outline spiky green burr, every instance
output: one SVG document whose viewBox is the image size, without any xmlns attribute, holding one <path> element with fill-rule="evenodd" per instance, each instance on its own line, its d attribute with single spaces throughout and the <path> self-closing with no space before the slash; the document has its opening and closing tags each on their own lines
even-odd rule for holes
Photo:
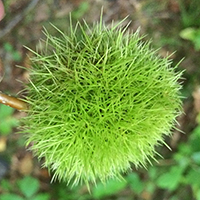
<svg viewBox="0 0 200 200">
<path fill-rule="evenodd" d="M 30 82 L 26 87 L 28 92 L 27 101 L 30 106 L 27 116 L 23 120 L 24 132 L 28 132 L 27 136 L 27 144 L 32 143 L 31 149 L 40 158 L 45 158 L 44 165 L 53 171 L 55 178 L 76 184 L 80 182 L 95 182 L 99 180 L 103 182 L 110 178 L 119 178 L 122 173 L 130 169 L 133 163 L 136 167 L 145 165 L 155 156 L 155 146 L 164 143 L 164 136 L 170 135 L 170 130 L 175 124 L 175 120 L 181 109 L 180 91 L 181 86 L 177 81 L 182 73 L 176 73 L 175 68 L 171 68 L 171 61 L 167 58 L 160 58 L 155 51 L 151 49 L 149 42 L 143 42 L 138 32 L 132 34 L 118 25 L 107 28 L 102 21 L 90 28 L 86 23 L 82 26 L 78 22 L 75 28 L 70 27 L 70 33 L 66 34 L 57 29 L 61 37 L 54 37 L 46 31 L 46 38 L 43 44 L 43 52 L 33 52 L 32 67 L 30 71 Z"/>
</svg>

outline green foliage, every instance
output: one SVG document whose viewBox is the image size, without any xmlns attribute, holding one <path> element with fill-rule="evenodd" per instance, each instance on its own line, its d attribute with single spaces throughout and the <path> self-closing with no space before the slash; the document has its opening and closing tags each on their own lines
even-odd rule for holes
<svg viewBox="0 0 200 200">
<path fill-rule="evenodd" d="M 199 11 L 200 7 L 199 0 L 179 0 L 179 2 L 181 13 L 181 19 L 183 27 L 185 28 L 194 26 L 195 27 L 199 27 L 200 23 L 200 15 Z"/>
<path fill-rule="evenodd" d="M 199 14 L 200 5 L 198 0 L 184 1 L 186 0 L 179 0 L 180 7 L 181 11 L 181 17 L 182 23 L 184 28 L 180 33 L 181 38 L 191 41 L 193 44 L 196 51 L 200 50 L 200 12 Z"/>
<path fill-rule="evenodd" d="M 110 178 L 121 178 L 121 173 L 129 170 L 132 162 L 136 167 L 144 166 L 154 158 L 155 146 L 164 143 L 163 136 L 170 135 L 170 130 L 174 125 L 176 116 L 180 114 L 181 104 L 179 89 L 182 87 L 176 81 L 182 76 L 171 67 L 171 60 L 157 56 L 156 51 L 150 48 L 150 42 L 143 42 L 138 32 L 130 33 L 124 28 L 120 28 L 120 23 L 107 29 L 102 21 L 91 28 L 85 23 L 82 27 L 79 22 L 75 27 L 70 26 L 70 31 L 67 35 L 56 28 L 61 37 L 54 37 L 45 30 L 46 38 L 42 52 L 33 52 L 35 56 L 31 58 L 33 67 L 30 71 L 30 82 L 26 87 L 28 91 L 27 101 L 30 106 L 27 117 L 22 119 L 27 137 L 27 144 L 34 141 L 34 145 L 30 147 L 39 158 L 45 157 L 44 166 L 51 168 L 54 172 L 54 178 L 62 179 L 68 182 L 72 181 L 75 184 L 82 182 L 95 182 L 99 179 L 103 182 Z"/>
<path fill-rule="evenodd" d="M 26 177 L 25 177 L 22 179 L 18 181 L 18 186 L 20 190 L 25 196 L 25 197 L 29 198 L 35 194 L 39 189 L 39 184 L 38 180 L 33 178 L 33 177 L 28 176 Z"/>
<path fill-rule="evenodd" d="M 110 180 L 105 184 L 99 183 L 96 188 L 95 186 L 93 189 L 93 194 L 94 198 L 102 198 L 106 196 L 114 194 L 118 192 L 126 187 L 127 183 L 124 179 L 124 181 Z"/>
<path fill-rule="evenodd" d="M 197 51 L 200 50 L 200 29 L 192 28 L 187 28 L 185 29 L 180 32 L 180 36 L 184 39 L 190 40 L 193 44 L 195 48 Z"/>
<path fill-rule="evenodd" d="M 13 60 L 16 61 L 21 61 L 22 58 L 20 53 L 14 49 L 14 47 L 9 43 L 4 43 L 4 48 L 6 52 L 10 53 L 10 55 L 11 55 Z"/>
<path fill-rule="evenodd" d="M 110 199 L 111 195 L 112 196 L 114 200 L 121 192 L 128 190 L 132 195 L 136 196 L 140 196 L 142 192 L 143 192 L 145 188 L 145 184 L 143 183 L 141 178 L 140 178 L 136 172 L 133 172 L 126 176 L 125 176 L 123 180 L 120 180 L 112 179 L 103 184 L 99 182 L 95 185 L 91 187 L 91 189 L 90 193 L 86 193 L 82 194 L 82 190 L 83 192 L 85 190 L 85 186 L 77 186 L 72 188 L 70 187 L 66 187 L 66 184 L 60 183 L 54 183 L 51 185 L 53 193 L 53 199 L 55 198 L 59 200 L 66 200 L 66 196 L 67 196 L 67 200 L 83 200 L 104 199 Z"/>
<path fill-rule="evenodd" d="M 1 189 L 6 192 L 10 191 L 12 188 L 12 186 L 9 181 L 8 181 L 4 179 L 2 179 L 0 183 Z"/>
<path fill-rule="evenodd" d="M 170 168 L 169 172 L 167 172 L 163 174 L 159 177 L 157 181 L 157 185 L 161 188 L 167 189 L 171 191 L 177 189 L 177 188 L 179 185 L 180 181 L 182 177 L 183 169 L 179 166 L 175 166 Z"/>
<path fill-rule="evenodd" d="M 89 3 L 87 2 L 83 2 L 85 1 L 81 2 L 78 8 L 72 12 L 72 16 L 74 19 L 78 19 L 82 18 L 84 14 L 88 11 L 89 7 Z"/>
<path fill-rule="evenodd" d="M 16 186 L 12 186 L 9 182 L 10 181 L 3 180 L 1 181 L 1 185 L 0 185 L 4 192 L 0 197 L 0 200 L 14 200 L 12 199 L 19 200 L 48 200 L 50 199 L 50 195 L 46 193 L 39 193 L 40 186 L 38 180 L 32 177 L 28 176 L 27 176 L 23 178 L 19 180 L 18 179 Z"/>
<path fill-rule="evenodd" d="M 18 120 L 11 115 L 13 115 L 14 109 L 10 107 L 6 106 L 2 104 L 0 104 L 0 135 L 7 135 L 11 133 L 12 132 L 12 128 L 17 126 L 18 124 Z"/>
<path fill-rule="evenodd" d="M 59 182 L 55 182 L 50 185 L 50 186 L 52 193 L 52 199 L 61 200 L 90 200 L 92 199 L 92 195 L 87 192 L 88 193 L 83 193 L 83 190 L 85 190 L 85 186 L 82 187 L 78 186 L 72 188 L 71 186 L 66 186 L 66 183 Z"/>
<path fill-rule="evenodd" d="M 23 198 L 16 194 L 4 194 L 0 196 L 0 200 L 15 200 L 13 199 L 18 200 L 25 200 Z"/>
<path fill-rule="evenodd" d="M 144 185 L 141 180 L 138 174 L 134 173 L 129 174 L 126 178 L 126 179 L 132 191 L 136 192 L 135 193 L 139 195 L 144 189 Z"/>
<path fill-rule="evenodd" d="M 176 192 L 183 189 L 183 187 L 187 187 L 189 186 L 192 188 L 193 192 L 193 198 L 200 200 L 199 194 L 200 192 L 200 181 L 199 177 L 200 171 L 200 123 L 194 130 L 191 134 L 187 143 L 181 143 L 179 146 L 178 152 L 173 156 L 175 161 L 176 161 L 176 166 L 172 166 L 167 168 L 167 172 L 165 172 L 159 176 L 156 182 L 158 187 L 173 191 L 176 190 Z"/>
</svg>

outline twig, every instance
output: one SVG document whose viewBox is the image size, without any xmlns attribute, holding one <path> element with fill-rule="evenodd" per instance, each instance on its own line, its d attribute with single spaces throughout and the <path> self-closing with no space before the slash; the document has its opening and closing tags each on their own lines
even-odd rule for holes
<svg viewBox="0 0 200 200">
<path fill-rule="evenodd" d="M 22 12 L 14 17 L 14 19 L 9 23 L 8 24 L 4 29 L 0 31 L 0 39 L 10 32 L 24 17 L 25 16 L 36 6 L 39 1 L 40 0 L 32 0 L 29 4 L 23 11 L 24 12 Z"/>
<path fill-rule="evenodd" d="M 0 103 L 1 103 L 8 106 L 12 107 L 18 110 L 27 110 L 27 103 L 26 103 L 23 101 L 17 98 L 9 96 L 9 95 L 4 94 L 0 92 Z"/>
</svg>

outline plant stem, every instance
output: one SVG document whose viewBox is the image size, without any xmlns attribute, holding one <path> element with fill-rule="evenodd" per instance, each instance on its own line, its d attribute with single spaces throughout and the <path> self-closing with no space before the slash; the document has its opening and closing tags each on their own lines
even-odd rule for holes
<svg viewBox="0 0 200 200">
<path fill-rule="evenodd" d="M 26 103 L 23 101 L 17 98 L 4 94 L 0 92 L 0 103 L 4 104 L 5 105 L 9 106 L 18 110 L 27 110 L 27 103 Z"/>
</svg>

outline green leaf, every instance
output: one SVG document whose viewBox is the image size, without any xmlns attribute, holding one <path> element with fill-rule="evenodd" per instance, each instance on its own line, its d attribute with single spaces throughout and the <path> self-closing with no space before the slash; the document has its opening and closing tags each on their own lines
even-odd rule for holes
<svg viewBox="0 0 200 200">
<path fill-rule="evenodd" d="M 1 200 L 25 200 L 23 198 L 18 195 L 14 194 L 1 194 L 0 199 Z"/>
<path fill-rule="evenodd" d="M 187 28 L 185 29 L 180 32 L 180 36 L 181 38 L 193 41 L 195 37 L 195 32 L 197 31 L 193 28 Z"/>
<path fill-rule="evenodd" d="M 0 131 L 1 135 L 6 135 L 10 133 L 11 133 L 12 129 L 10 125 L 9 127 L 9 124 L 5 123 L 5 121 L 1 122 L 3 123 L 0 122 Z"/>
<path fill-rule="evenodd" d="M 38 194 L 34 197 L 30 200 L 49 200 L 50 199 L 50 195 L 46 193 L 41 193 L 39 194 Z"/>
<path fill-rule="evenodd" d="M 192 157 L 192 158 L 196 164 L 200 164 L 200 151 L 198 152 L 194 152 L 191 157 Z"/>
<path fill-rule="evenodd" d="M 87 2 L 82 2 L 78 8 L 78 9 L 73 11 L 72 13 L 72 17 L 76 19 L 79 19 L 80 18 L 88 11 L 89 7 L 89 3 Z"/>
<path fill-rule="evenodd" d="M 196 50 L 200 50 L 200 35 L 198 35 L 193 42 Z"/>
<path fill-rule="evenodd" d="M 197 136 L 193 137 L 192 136 L 194 135 L 191 135 L 190 140 L 190 147 L 192 152 L 196 152 L 200 151 L 200 143 L 199 140 L 200 142 L 200 137 L 195 137 Z"/>
<path fill-rule="evenodd" d="M 154 165 L 153 167 L 149 167 L 148 171 L 148 175 L 151 180 L 155 180 L 157 178 L 157 174 L 158 170 Z"/>
<path fill-rule="evenodd" d="M 197 197 L 197 200 L 200 200 L 200 188 L 197 192 L 197 196 L 196 194 Z"/>
<path fill-rule="evenodd" d="M 18 185 L 20 190 L 24 195 L 25 197 L 29 198 L 31 197 L 38 192 L 39 188 L 39 181 L 36 179 L 32 177 L 28 176 L 26 177 L 25 177 L 19 181 L 18 180 Z"/>
<path fill-rule="evenodd" d="M 0 119 L 4 119 L 4 118 L 12 115 L 14 111 L 14 109 L 8 106 L 4 105 L 0 105 Z"/>
<path fill-rule="evenodd" d="M 13 60 L 18 61 L 20 61 L 22 57 L 21 56 L 19 52 L 15 50 L 11 44 L 9 43 L 5 43 L 4 45 L 4 49 L 12 55 Z"/>
<path fill-rule="evenodd" d="M 180 150 L 179 149 L 178 153 L 174 154 L 173 157 L 176 162 L 177 160 L 178 165 L 182 168 L 187 168 L 187 166 L 191 164 L 191 160 L 189 156 L 185 153 Z"/>
<path fill-rule="evenodd" d="M 125 181 L 112 180 L 108 181 L 108 183 L 104 185 L 105 184 L 99 183 L 93 190 L 93 196 L 96 198 L 100 198 L 110 195 L 114 194 L 118 192 L 126 187 L 127 183 L 126 181 Z"/>
<path fill-rule="evenodd" d="M 186 176 L 187 182 L 189 184 L 193 186 L 197 186 L 200 187 L 200 177 L 199 179 L 200 172 L 200 168 L 196 169 L 190 169 L 190 170 Z"/>
<path fill-rule="evenodd" d="M 22 58 L 21 54 L 17 51 L 14 51 L 12 56 L 13 56 L 14 61 L 20 61 Z"/>
<path fill-rule="evenodd" d="M 2 190 L 3 188 L 4 192 L 5 190 L 8 191 L 12 188 L 12 187 L 9 181 L 4 179 L 2 179 L 1 182 L 0 186 Z"/>
<path fill-rule="evenodd" d="M 179 166 L 174 166 L 176 167 L 171 167 L 171 169 L 167 172 L 163 174 L 158 178 L 156 182 L 158 186 L 159 187 L 165 189 L 171 190 L 171 191 L 175 190 L 178 186 L 182 177 L 183 170 L 184 169 Z"/>
<path fill-rule="evenodd" d="M 180 151 L 182 156 L 186 156 L 191 155 L 192 151 L 192 149 L 188 144 L 182 143 L 180 144 L 179 144 L 178 148 L 179 152 L 178 150 L 179 153 Z"/>
<path fill-rule="evenodd" d="M 157 188 L 155 184 L 151 181 L 147 182 L 147 183 L 145 187 L 145 191 L 146 191 L 151 194 L 153 194 Z"/>
<path fill-rule="evenodd" d="M 192 138 L 200 138 L 200 126 L 199 124 L 192 132 Z M 200 113 L 199 115 L 199 123 L 200 125 Z"/>
<path fill-rule="evenodd" d="M 0 134 L 2 135 L 6 135 L 10 133 L 11 133 L 12 129 L 12 127 L 13 127 L 17 126 L 18 122 L 18 120 L 13 117 L 12 116 L 12 115 L 14 111 L 14 109 L 10 107 L 4 105 L 0 105 Z"/>
<path fill-rule="evenodd" d="M 138 175 L 139 174 L 133 173 L 129 175 L 128 175 L 126 179 L 129 184 L 131 188 L 136 194 L 140 194 L 143 190 L 144 189 L 144 185 L 141 181 Z"/>
<path fill-rule="evenodd" d="M 4 49 L 8 52 L 12 52 L 13 50 L 13 46 L 9 43 L 4 43 Z"/>
<path fill-rule="evenodd" d="M 185 29 L 180 32 L 180 36 L 184 39 L 186 39 L 192 41 L 196 50 L 199 50 L 200 48 L 200 29 L 191 28 L 187 28 Z"/>
<path fill-rule="evenodd" d="M 16 127 L 18 124 L 18 120 L 10 116 L 11 117 L 4 118 L 0 123 L 0 133 L 3 135 L 7 135 L 11 133 L 13 127 Z"/>
</svg>

